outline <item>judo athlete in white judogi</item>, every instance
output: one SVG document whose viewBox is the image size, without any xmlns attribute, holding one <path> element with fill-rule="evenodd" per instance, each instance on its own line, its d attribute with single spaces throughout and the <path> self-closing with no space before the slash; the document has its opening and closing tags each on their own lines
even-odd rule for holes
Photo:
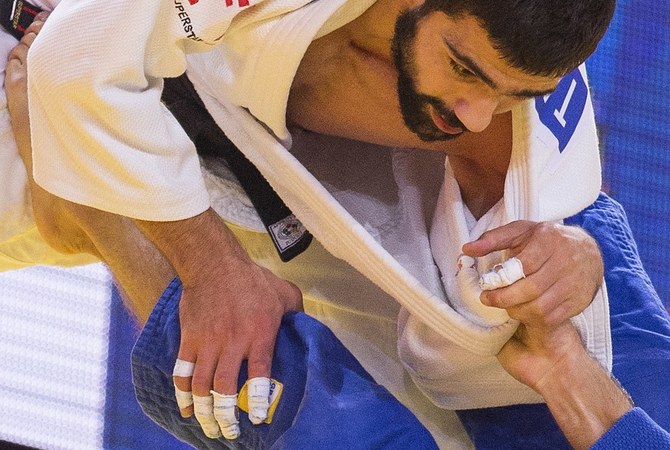
<svg viewBox="0 0 670 450">
<path fill-rule="evenodd" d="M 580 68 L 565 75 L 529 75 L 501 61 L 477 22 L 469 17 L 450 17 L 427 7 L 411 9 L 403 16 L 417 28 L 406 49 L 393 52 L 396 60 L 411 57 L 427 65 L 428 33 L 442 36 L 453 67 L 439 70 L 467 94 L 445 107 L 428 101 L 423 110 L 438 135 L 455 137 L 467 129 L 477 131 L 443 145 L 449 155 L 420 153 L 410 147 L 441 148 L 420 130 L 421 141 L 403 125 L 393 92 L 398 78 L 391 60 L 389 13 L 415 6 L 399 2 L 262 2 L 225 8 L 205 1 L 156 5 L 151 2 L 109 5 L 94 1 L 63 3 L 52 16 L 31 51 L 30 94 L 36 181 L 50 191 L 71 201 L 133 218 L 171 262 L 190 290 L 182 300 L 182 348 L 177 368 L 178 392 L 189 392 L 192 383 L 195 398 L 234 394 L 238 363 L 246 356 L 251 378 L 268 376 L 269 368 L 258 362 L 253 347 L 215 354 L 197 342 L 225 340 L 219 330 L 229 330 L 241 308 L 199 304 L 197 277 L 187 263 L 196 234 L 181 236 L 179 252 L 171 245 L 170 234 L 193 215 L 208 227 L 210 201 L 193 146 L 158 100 L 163 78 L 186 71 L 215 122 L 261 172 L 305 226 L 329 252 L 351 265 L 402 305 L 401 310 L 362 278 L 344 276 L 348 290 L 339 285 L 324 295 L 315 279 L 324 276 L 297 265 L 276 268 L 276 273 L 295 282 L 303 290 L 305 310 L 330 326 L 370 372 L 404 402 L 419 401 L 402 376 L 405 369 L 421 391 L 440 408 L 472 408 L 540 401 L 536 394 L 504 373 L 494 357 L 519 323 L 498 311 L 479 309 L 476 289 L 453 278 L 462 245 L 488 229 L 516 220 L 557 221 L 593 203 L 600 185 L 597 141 L 585 74 Z M 596 269 L 572 291 L 585 292 L 559 319 L 573 316 L 587 348 L 607 367 L 611 362 L 606 287 L 589 302 L 601 279 Z M 342 50 L 353 66 L 337 73 L 351 95 L 363 86 L 371 88 L 371 96 L 344 97 L 355 104 L 324 99 L 309 81 L 334 75 L 320 57 Z M 216 327 L 203 325 L 190 335 L 184 325 L 195 316 L 184 313 L 186 304 L 192 310 L 206 309 Z M 478 188 L 487 173 L 496 187 L 480 203 L 467 205 L 472 193 L 466 173 Z M 443 423 L 417 407 L 415 413 L 438 439 L 447 439 Z M 217 237 L 229 235 L 219 226 L 206 241 L 216 259 L 238 252 L 218 247 Z M 526 255 L 524 284 L 548 276 Z M 476 262 L 480 274 L 507 259 L 498 253 Z M 473 83 L 484 83 L 485 97 L 457 77 L 478 72 L 486 68 Z M 49 49 L 61 48 L 78 63 L 66 64 Z M 377 351 L 395 342 L 398 327 L 398 354 Z M 357 107 L 362 107 L 338 116 L 338 106 Z M 89 37 L 85 42 L 65 29 L 75 29 Z M 439 91 L 430 81 L 420 80 L 430 90 Z M 194 52 L 217 43 L 212 52 Z M 375 144 L 348 140 L 349 135 Z M 582 235 L 580 243 L 596 246 Z M 57 116 L 62 126 L 50 128 Z M 463 164 L 472 157 L 475 168 Z"/>
</svg>

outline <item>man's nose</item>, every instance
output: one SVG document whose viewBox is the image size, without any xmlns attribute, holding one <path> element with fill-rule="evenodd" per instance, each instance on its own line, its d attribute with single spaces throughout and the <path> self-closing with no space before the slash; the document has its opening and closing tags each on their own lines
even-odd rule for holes
<svg viewBox="0 0 670 450">
<path fill-rule="evenodd" d="M 485 96 L 469 99 L 462 99 L 457 102 L 454 108 L 454 112 L 458 118 L 470 132 L 481 132 L 490 124 L 494 113 L 498 105 L 498 101 L 493 97 Z"/>
</svg>

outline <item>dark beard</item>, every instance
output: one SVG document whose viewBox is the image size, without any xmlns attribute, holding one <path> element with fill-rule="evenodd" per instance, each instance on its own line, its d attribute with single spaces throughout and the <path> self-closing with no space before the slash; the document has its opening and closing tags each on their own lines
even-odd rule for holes
<svg viewBox="0 0 670 450">
<path fill-rule="evenodd" d="M 451 140 L 463 134 L 450 134 L 439 129 L 435 124 L 430 114 L 430 105 L 434 108 L 451 127 L 458 128 L 465 130 L 465 127 L 456 116 L 454 112 L 445 106 L 439 98 L 422 94 L 417 91 L 414 78 L 417 71 L 415 66 L 413 49 L 419 21 L 428 13 L 419 8 L 403 11 L 399 16 L 396 22 L 394 35 L 392 39 L 392 52 L 395 65 L 399 75 L 398 79 L 397 90 L 401 113 L 406 126 L 422 140 L 427 142 Z"/>
</svg>

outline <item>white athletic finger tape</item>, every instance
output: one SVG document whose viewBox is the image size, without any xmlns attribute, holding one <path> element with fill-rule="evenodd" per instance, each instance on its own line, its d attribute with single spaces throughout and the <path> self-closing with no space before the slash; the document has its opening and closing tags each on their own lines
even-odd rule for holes
<svg viewBox="0 0 670 450">
<path fill-rule="evenodd" d="M 182 409 L 186 408 L 193 404 L 193 397 L 191 391 L 184 391 L 178 388 L 175 383 L 174 387 L 175 389 L 175 397 L 179 408 Z"/>
<path fill-rule="evenodd" d="M 204 432 L 207 437 L 214 439 L 221 437 L 221 431 L 217 422 L 214 416 L 213 407 L 214 402 L 212 396 L 199 396 L 193 395 L 194 413 Z"/>
<path fill-rule="evenodd" d="M 236 394 L 228 395 L 220 394 L 212 390 L 211 392 L 213 396 L 213 413 L 216 420 L 224 437 L 230 440 L 235 439 L 240 436 L 239 417 L 239 412 L 237 404 L 238 395 Z"/>
<path fill-rule="evenodd" d="M 173 376 L 182 377 L 191 377 L 194 371 L 195 365 L 193 362 L 190 362 L 179 359 L 177 359 L 173 371 Z"/>
<path fill-rule="evenodd" d="M 250 378 L 247 382 L 248 394 L 249 420 L 256 425 L 262 423 L 267 419 L 268 413 L 271 382 L 269 378 L 263 377 Z"/>
<path fill-rule="evenodd" d="M 483 290 L 491 290 L 508 286 L 521 279 L 525 278 L 522 263 L 518 258 L 512 257 L 500 264 L 496 264 L 493 268 L 482 275 L 479 282 L 480 286 Z"/>
</svg>

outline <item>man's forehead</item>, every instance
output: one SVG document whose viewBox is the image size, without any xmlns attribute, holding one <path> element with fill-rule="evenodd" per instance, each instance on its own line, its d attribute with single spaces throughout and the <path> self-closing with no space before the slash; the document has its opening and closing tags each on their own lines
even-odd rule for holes
<svg viewBox="0 0 670 450">
<path fill-rule="evenodd" d="M 520 69 L 514 67 L 502 58 L 499 51 L 495 49 L 486 32 L 475 18 L 467 15 L 453 18 L 441 13 L 445 22 L 444 32 L 441 33 L 442 43 L 455 61 L 469 70 L 483 82 L 502 95 L 517 97 L 533 97 L 548 94 L 556 88 L 561 77 L 535 75 L 529 74 Z"/>
</svg>

